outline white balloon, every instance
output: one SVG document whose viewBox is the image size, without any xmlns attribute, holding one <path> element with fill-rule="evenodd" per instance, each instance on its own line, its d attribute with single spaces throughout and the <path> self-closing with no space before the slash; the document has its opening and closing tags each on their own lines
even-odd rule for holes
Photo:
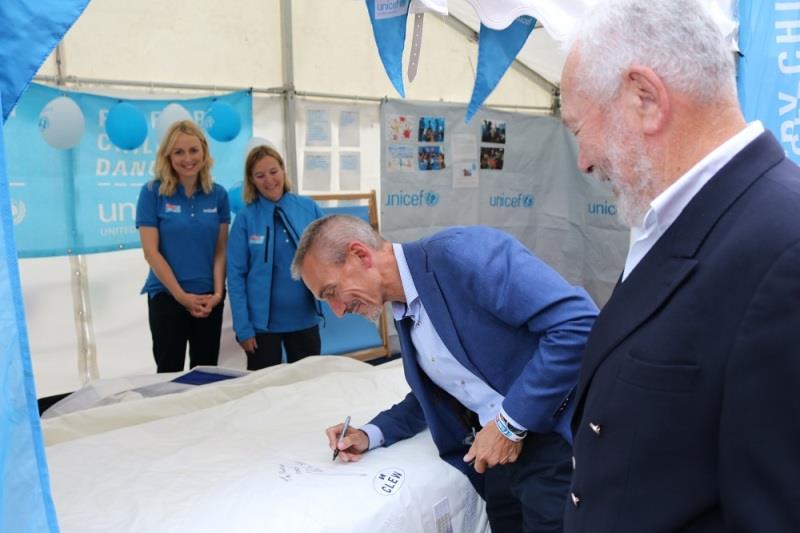
<svg viewBox="0 0 800 533">
<path fill-rule="evenodd" d="M 58 149 L 68 149 L 77 145 L 85 129 L 85 120 L 82 112 L 76 102 L 67 96 L 61 96 L 52 100 L 44 107 L 39 116 L 39 124 L 40 133 L 45 141 L 51 146 Z"/>
<path fill-rule="evenodd" d="M 176 122 L 184 120 L 191 120 L 191 115 L 182 105 L 175 103 L 169 103 L 162 111 L 159 115 L 156 121 L 156 130 L 159 141 L 163 140 L 164 136 L 170 127 Z"/>
<path fill-rule="evenodd" d="M 245 159 L 252 149 L 258 146 L 265 145 L 274 149 L 278 151 L 277 147 L 270 141 L 264 138 L 260 137 L 252 137 L 248 142 L 245 151 Z"/>
</svg>

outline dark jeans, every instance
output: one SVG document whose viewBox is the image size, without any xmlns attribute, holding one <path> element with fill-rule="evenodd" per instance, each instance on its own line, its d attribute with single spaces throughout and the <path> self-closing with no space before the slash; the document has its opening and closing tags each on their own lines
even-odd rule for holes
<svg viewBox="0 0 800 533">
<path fill-rule="evenodd" d="M 195 318 L 168 293 L 162 292 L 152 298 L 148 298 L 148 307 L 149 321 L 153 345 L 153 353 L 157 367 L 157 373 L 184 371 L 186 348 L 187 341 L 189 344 L 190 367 L 201 365 L 216 365 L 218 361 L 224 300 L 214 307 L 209 316 L 204 318 Z"/>
<path fill-rule="evenodd" d="M 530 432 L 524 441 L 521 455 L 515 463 L 489 468 L 485 476 L 485 495 L 488 515 L 492 531 L 500 533 L 554 533 L 562 531 L 562 523 L 572 471 L 571 459 L 572 447 L 557 433 L 538 434 Z"/>
<path fill-rule="evenodd" d="M 310 355 L 319 355 L 321 350 L 321 341 L 318 327 L 316 325 L 310 328 L 293 332 L 279 333 L 256 333 L 256 339 L 257 347 L 254 353 L 247 353 L 247 370 L 257 370 L 282 363 L 282 354 L 281 343 L 283 343 L 287 356 L 287 362 L 292 363 Z"/>
</svg>

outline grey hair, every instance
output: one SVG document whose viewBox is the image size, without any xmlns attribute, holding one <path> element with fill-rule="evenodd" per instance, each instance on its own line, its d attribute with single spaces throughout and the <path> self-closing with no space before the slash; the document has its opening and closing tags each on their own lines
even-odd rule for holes
<svg viewBox="0 0 800 533">
<path fill-rule="evenodd" d="M 714 100 L 736 98 L 735 67 L 733 55 L 719 28 L 698 0 L 602 0 L 578 23 L 567 46 L 579 51 L 580 73 L 578 79 L 579 88 L 601 102 L 610 102 L 618 93 L 624 71 L 632 65 L 648 66 L 671 87 L 704 102 L 710 103 Z"/>
<path fill-rule="evenodd" d="M 340 265 L 344 263 L 346 259 L 348 245 L 354 241 L 360 241 L 374 250 L 379 250 L 386 241 L 370 224 L 359 218 L 348 215 L 328 215 L 313 222 L 305 229 L 298 244 L 297 250 L 291 266 L 291 274 L 294 280 L 301 280 L 300 269 L 306 257 L 312 249 L 325 261 L 331 264 Z"/>
</svg>

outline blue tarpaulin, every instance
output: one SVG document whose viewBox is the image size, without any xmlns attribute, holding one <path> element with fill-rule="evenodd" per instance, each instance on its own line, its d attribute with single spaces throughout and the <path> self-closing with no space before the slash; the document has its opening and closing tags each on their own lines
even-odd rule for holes
<svg viewBox="0 0 800 533">
<path fill-rule="evenodd" d="M 59 531 L 50 491 L 26 331 L 13 227 L 3 136 L 0 131 L 0 300 L 3 304 L 0 308 L 0 380 L 3 384 L 0 396 L 0 469 L 2 473 L 0 484 L 0 531 L 28 532 Z M 0 107 L 4 121 L 40 66 L 88 4 L 88 0 L 3 0 L 0 5 Z"/>
</svg>

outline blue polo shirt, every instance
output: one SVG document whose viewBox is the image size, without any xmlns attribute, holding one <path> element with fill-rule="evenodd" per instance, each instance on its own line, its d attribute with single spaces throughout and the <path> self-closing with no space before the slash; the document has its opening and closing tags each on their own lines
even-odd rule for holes
<svg viewBox="0 0 800 533">
<path fill-rule="evenodd" d="M 170 266 L 178 282 L 185 292 L 197 294 L 214 293 L 213 264 L 220 225 L 230 223 L 229 197 L 223 187 L 215 183 L 210 193 L 206 193 L 199 187 L 190 199 L 186 195 L 183 186 L 179 184 L 173 196 L 163 196 L 158 193 L 160 181 L 146 183 L 141 189 L 137 206 L 136 227 L 156 227 L 159 233 L 159 251 Z M 150 298 L 167 290 L 151 269 L 141 293 L 147 293 Z"/>
</svg>

